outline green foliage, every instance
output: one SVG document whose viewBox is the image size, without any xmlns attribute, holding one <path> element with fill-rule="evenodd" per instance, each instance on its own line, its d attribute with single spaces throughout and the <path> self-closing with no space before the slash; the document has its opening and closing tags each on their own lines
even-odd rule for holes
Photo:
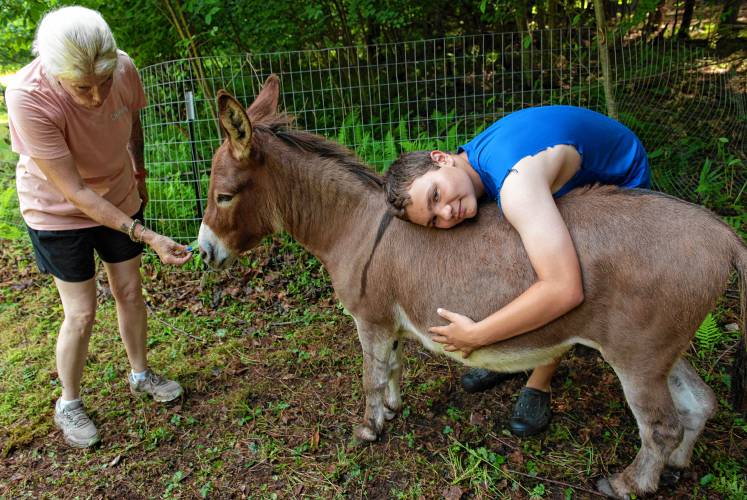
<svg viewBox="0 0 747 500">
<path fill-rule="evenodd" d="M 726 147 L 729 139 L 721 137 L 716 140 L 716 159 L 706 158 L 700 171 L 698 182 L 695 192 L 699 195 L 701 202 L 708 207 L 720 207 L 729 206 L 739 211 L 743 211 L 742 196 L 747 186 L 747 181 L 741 182 L 741 175 L 746 167 L 744 161 L 729 151 Z"/>
<path fill-rule="evenodd" d="M 0 72 L 10 69 L 14 69 L 31 59 L 31 45 L 37 24 L 45 12 L 61 2 L 54 0 L 50 1 L 28 0 L 0 0 L 0 46 L 2 50 L 0 57 Z"/>
<path fill-rule="evenodd" d="M 721 341 L 722 337 L 721 331 L 716 321 L 711 313 L 709 313 L 696 332 L 695 336 L 698 342 L 698 353 L 710 354 L 714 349 L 717 344 Z"/>
<path fill-rule="evenodd" d="M 455 3 L 447 0 L 435 0 L 430 2 L 354 0 L 311 0 L 300 4 L 292 0 L 278 0 L 271 2 L 228 0 L 129 0 L 118 2 L 106 2 L 102 0 L 80 0 L 75 3 L 99 10 L 108 21 L 121 48 L 131 54 L 141 66 L 178 58 L 205 55 L 290 51 L 430 39 L 443 36 L 487 32 L 514 32 L 547 28 L 577 27 L 594 24 L 594 13 L 589 3 L 567 2 L 538 2 L 528 9 L 525 0 L 467 0 Z M 22 64 L 31 58 L 30 46 L 37 24 L 45 12 L 70 2 L 60 0 L 0 0 L 0 46 L 4 47 L 0 68 Z M 610 13 L 609 22 L 623 36 L 640 28 L 659 5 L 659 0 L 640 0 L 633 9 L 625 8 L 618 2 L 607 2 Z M 717 11 L 697 9 L 694 24 L 720 23 Z M 535 43 L 530 34 L 524 37 L 525 47 Z"/>
</svg>

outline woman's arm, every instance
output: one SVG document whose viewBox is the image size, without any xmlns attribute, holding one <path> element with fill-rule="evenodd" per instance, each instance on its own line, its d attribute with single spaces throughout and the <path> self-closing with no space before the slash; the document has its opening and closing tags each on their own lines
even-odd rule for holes
<svg viewBox="0 0 747 500">
<path fill-rule="evenodd" d="M 537 281 L 518 297 L 502 308 L 479 322 L 473 322 L 467 317 L 439 309 L 441 316 L 452 322 L 447 326 L 430 328 L 436 335 L 432 339 L 446 344 L 449 351 L 462 350 L 466 356 L 474 349 L 514 337 L 545 325 L 573 309 L 583 301 L 583 293 L 579 261 L 569 233 L 552 196 L 551 186 L 568 161 L 580 161 L 580 157 L 547 150 L 539 154 L 522 160 L 504 182 L 501 192 L 501 204 L 505 216 L 518 232 L 537 277 Z"/>
<path fill-rule="evenodd" d="M 100 224 L 127 234 L 133 223 L 133 219 L 88 187 L 78 173 L 71 154 L 61 158 L 53 159 L 33 159 L 48 180 L 53 183 L 70 202 L 90 218 Z M 135 228 L 135 235 L 154 249 L 164 263 L 180 265 L 186 262 L 191 256 L 186 246 L 181 245 L 168 238 L 148 229 L 143 226 L 138 226 L 142 229 Z"/>
<path fill-rule="evenodd" d="M 144 209 L 149 199 L 145 179 L 147 175 L 144 160 L 144 143 L 143 134 L 139 111 L 134 111 L 132 114 L 132 129 L 127 148 L 135 173 L 139 195 L 142 201 L 141 209 Z"/>
</svg>

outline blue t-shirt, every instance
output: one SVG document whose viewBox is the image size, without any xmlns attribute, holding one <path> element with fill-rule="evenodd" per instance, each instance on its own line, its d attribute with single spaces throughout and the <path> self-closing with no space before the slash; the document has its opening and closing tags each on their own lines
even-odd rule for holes
<svg viewBox="0 0 747 500">
<path fill-rule="evenodd" d="M 650 188 L 650 171 L 645 149 L 633 132 L 617 121 L 599 113 L 583 108 L 571 106 L 544 106 L 523 109 L 503 117 L 458 150 L 466 152 L 470 163 L 482 180 L 487 195 L 500 202 L 500 191 L 504 181 L 511 169 L 524 157 L 531 156 L 556 145 L 572 145 L 578 152 L 582 159 L 579 171 L 553 195 L 559 197 L 577 187 L 598 183 L 631 188 Z"/>
</svg>

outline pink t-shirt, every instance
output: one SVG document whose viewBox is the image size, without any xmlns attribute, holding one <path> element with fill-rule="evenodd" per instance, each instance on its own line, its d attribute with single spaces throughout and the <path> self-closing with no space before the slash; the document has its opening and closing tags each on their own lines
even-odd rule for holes
<svg viewBox="0 0 747 500">
<path fill-rule="evenodd" d="M 127 148 L 132 128 L 132 113 L 143 108 L 146 102 L 142 85 L 134 64 L 127 54 L 119 50 L 117 68 L 114 73 L 111 91 L 100 107 L 90 110 L 76 104 L 54 79 L 47 76 L 38 58 L 15 74 L 5 93 L 9 119 L 9 125 L 12 149 L 20 155 L 16 170 L 16 182 L 22 215 L 29 227 L 39 230 L 68 230 L 100 225 L 81 212 L 45 177 L 33 159 L 56 159 L 71 155 L 78 171 L 86 185 L 128 215 L 133 215 L 139 209 L 140 201 L 132 163 Z"/>
</svg>

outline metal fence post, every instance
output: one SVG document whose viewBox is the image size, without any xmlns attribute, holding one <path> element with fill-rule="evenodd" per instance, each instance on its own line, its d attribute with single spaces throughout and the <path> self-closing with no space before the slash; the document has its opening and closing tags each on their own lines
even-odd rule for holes
<svg viewBox="0 0 747 500">
<path fill-rule="evenodd" d="M 189 140 L 191 152 L 192 164 L 192 171 L 194 178 L 194 186 L 196 198 L 196 211 L 198 219 L 202 219 L 203 215 L 201 188 L 200 184 L 201 180 L 198 165 L 198 160 L 194 135 L 195 110 L 194 105 L 194 95 L 192 91 L 185 92 L 186 112 L 188 126 Z"/>
</svg>

